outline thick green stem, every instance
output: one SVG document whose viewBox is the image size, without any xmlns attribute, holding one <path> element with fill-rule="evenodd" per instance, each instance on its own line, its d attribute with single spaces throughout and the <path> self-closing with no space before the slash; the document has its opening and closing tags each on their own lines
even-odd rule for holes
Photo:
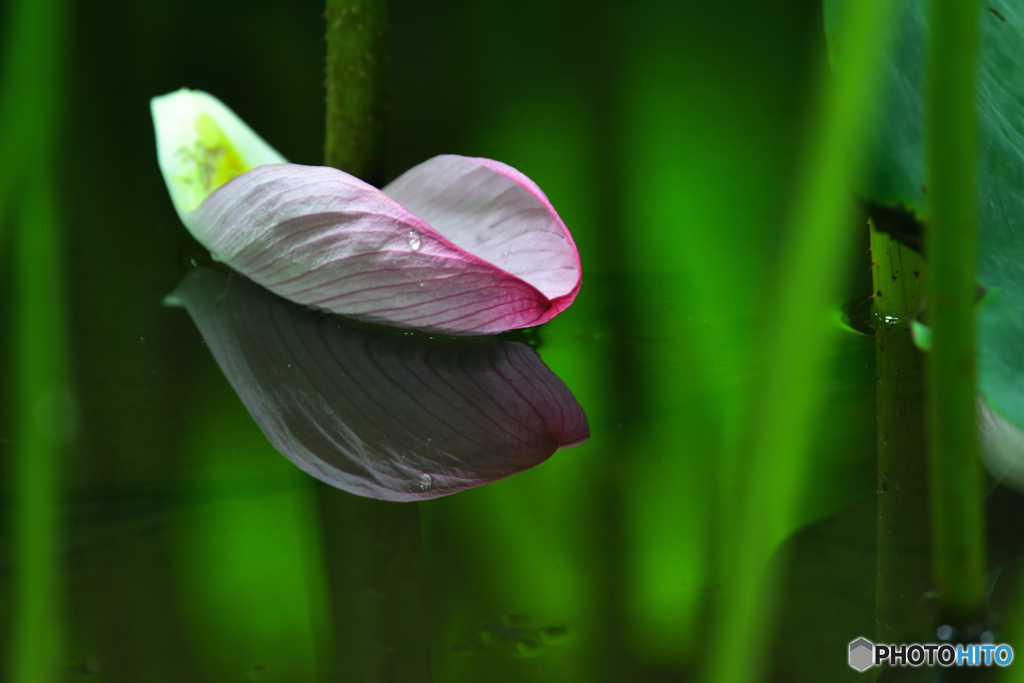
<svg viewBox="0 0 1024 683">
<path fill-rule="evenodd" d="M 324 486 L 318 486 L 322 524 L 325 541 L 324 550 L 331 583 L 335 670 L 331 680 L 377 683 L 430 683 L 431 671 L 423 596 L 423 563 L 418 505 L 377 501 L 356 496 Z"/>
<path fill-rule="evenodd" d="M 6 30 L 0 43 L 3 49 L 0 59 L 2 71 L 0 82 L 0 147 L 3 151 L 3 162 L 0 166 L 0 250 L 4 248 L 5 219 L 10 218 L 10 205 L 16 201 L 28 167 L 33 159 L 48 159 L 52 143 L 61 82 L 58 76 L 63 57 L 63 40 L 67 11 L 60 0 L 21 0 L 7 3 Z"/>
<path fill-rule="evenodd" d="M 64 325 L 60 233 L 51 161 L 55 139 L 67 12 L 60 0 L 22 0 L 10 3 L 2 58 L 3 76 L 0 86 L 0 145 L 5 158 L 0 170 L 0 248 L 4 247 L 4 225 L 11 225 L 14 256 L 11 295 L 14 318 L 11 325 L 12 381 L 7 388 L 15 436 L 11 448 L 13 516 L 13 589 L 14 596 L 12 640 L 3 667 L 10 683 L 50 683 L 60 679 L 62 627 L 60 589 L 60 467 L 71 426 Z"/>
<path fill-rule="evenodd" d="M 387 27 L 387 6 L 385 0 L 327 0 L 325 16 L 327 24 L 326 97 L 326 130 L 325 163 L 379 186 L 383 180 L 383 153 L 386 74 L 385 34 Z"/>
<path fill-rule="evenodd" d="M 723 594 L 718 608 L 710 664 L 710 680 L 725 683 L 756 680 L 765 622 L 775 590 L 772 577 L 765 574 L 768 558 L 787 533 L 791 532 L 799 511 L 809 452 L 809 438 L 821 373 L 822 349 L 827 338 L 827 311 L 837 293 L 843 256 L 848 246 L 848 225 L 852 210 L 849 188 L 860 162 L 857 154 L 866 126 L 862 103 L 873 97 L 879 71 L 880 33 L 884 37 L 890 3 L 883 0 L 861 0 L 848 4 L 844 24 L 842 67 L 825 85 L 820 111 L 802 164 L 790 228 L 770 302 L 773 314 L 766 324 L 761 342 L 768 360 L 755 380 L 746 432 L 743 436 L 743 462 L 748 463 L 738 478 L 735 510 L 726 510 L 724 522 L 731 541 L 721 563 L 727 574 L 722 578 Z"/>
<path fill-rule="evenodd" d="M 418 505 L 374 501 L 323 486 L 318 488 L 328 570 L 331 579 L 337 680 L 357 680 L 369 683 L 430 683 L 431 673 L 422 585 L 424 569 Z M 325 15 L 327 23 L 327 99 L 325 163 L 379 186 L 383 179 L 383 113 L 385 105 L 385 34 L 387 19 L 386 0 L 327 0 Z"/>
<path fill-rule="evenodd" d="M 877 483 L 878 503 L 876 599 L 876 639 L 884 643 L 925 642 L 932 636 L 934 615 L 921 600 L 930 587 L 928 479 L 924 393 L 924 355 L 914 344 L 910 329 L 911 319 L 917 312 L 923 293 L 921 277 L 924 266 L 922 255 L 876 229 L 870 228 L 876 350 L 877 445 L 878 461 Z"/>
<path fill-rule="evenodd" d="M 15 621 L 8 673 L 11 683 L 48 683 L 58 680 L 61 644 L 59 557 L 60 461 L 70 432 L 71 422 L 64 342 L 59 236 L 54 194 L 47 174 L 41 170 L 30 177 L 15 238 L 15 295 L 14 380 L 17 439 L 14 446 L 15 556 Z"/>
<path fill-rule="evenodd" d="M 978 436 L 976 420 L 975 326 L 977 214 L 975 76 L 979 4 L 974 0 L 935 0 L 932 7 L 927 139 L 929 164 L 928 314 L 933 333 L 928 382 L 934 569 L 944 618 L 958 625 L 981 618 L 984 596 L 984 536 Z"/>
</svg>

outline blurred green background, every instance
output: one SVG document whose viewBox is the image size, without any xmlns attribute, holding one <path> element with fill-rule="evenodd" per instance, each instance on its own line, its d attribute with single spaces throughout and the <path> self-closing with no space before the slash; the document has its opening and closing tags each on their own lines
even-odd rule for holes
<svg viewBox="0 0 1024 683">
<path fill-rule="evenodd" d="M 705 672 L 715 600 L 730 589 L 721 565 L 731 538 L 723 522 L 745 461 L 738 447 L 753 374 L 764 359 L 757 332 L 774 315 L 769 290 L 777 273 L 809 118 L 827 65 L 820 4 L 813 0 L 761 2 L 391 0 L 387 178 L 439 153 L 497 158 L 525 172 L 543 188 L 575 236 L 584 266 L 584 285 L 575 305 L 540 330 L 540 353 L 588 411 L 592 438 L 532 470 L 495 484 L 419 505 L 424 563 L 422 590 L 432 679 L 440 682 L 671 681 L 696 679 Z M 0 276 L 1 376 L 0 465 L 5 486 L 0 503 L 0 661 L 8 662 L 22 585 L 34 585 L 56 649 L 54 681 L 338 681 L 339 656 L 371 645 L 342 642 L 352 627 L 328 603 L 361 588 L 324 558 L 337 553 L 317 484 L 272 449 L 229 386 L 184 311 L 161 307 L 196 248 L 173 211 L 157 166 L 148 99 L 184 86 L 214 93 L 291 161 L 319 165 L 323 155 L 323 5 L 307 0 L 104 0 L 94 3 L 0 1 L 6 90 L 0 114 Z M 844 659 L 848 641 L 874 633 L 874 345 L 835 326 L 817 386 L 812 455 L 787 552 L 777 554 L 783 588 L 765 637 L 767 679 L 818 681 L 857 678 Z M 866 229 L 853 221 L 840 303 L 871 291 Z M 32 509 L 44 546 L 26 550 L 13 532 L 20 486 L 39 489 Z M 19 585 L 17 549 L 44 557 L 59 558 Z M 30 4 L 40 16 L 22 43 L 14 29 Z M 19 456 L 39 466 L 18 469 Z"/>
</svg>

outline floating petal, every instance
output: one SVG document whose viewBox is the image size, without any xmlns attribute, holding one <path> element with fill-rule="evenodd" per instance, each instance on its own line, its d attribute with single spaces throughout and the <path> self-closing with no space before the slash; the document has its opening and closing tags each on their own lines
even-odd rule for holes
<svg viewBox="0 0 1024 683">
<path fill-rule="evenodd" d="M 272 444 L 303 470 L 327 483 L 359 495 L 394 501 L 410 501 L 437 497 L 494 481 L 541 463 L 557 449 L 582 443 L 590 436 L 585 414 L 565 384 L 549 370 L 531 347 L 497 338 L 435 339 L 418 334 L 382 330 L 292 304 L 239 277 L 203 268 L 189 273 L 167 301 L 185 306 L 225 375 Z"/>
<path fill-rule="evenodd" d="M 515 169 L 497 161 L 443 154 L 411 169 L 383 189 L 385 193 L 461 248 L 503 269 L 536 287 L 561 310 L 570 303 L 581 285 L 581 267 L 578 252 L 568 230 L 540 188 L 527 177 Z"/>
<path fill-rule="evenodd" d="M 512 168 L 492 161 L 441 156 L 411 170 L 386 189 L 425 214 L 417 215 L 385 193 L 337 169 L 286 164 L 259 167 L 225 184 L 182 218 L 194 236 L 218 259 L 272 291 L 292 301 L 373 322 L 454 334 L 487 334 L 544 323 L 570 304 L 578 291 L 581 277 L 578 253 L 564 225 L 537 186 Z"/>
</svg>

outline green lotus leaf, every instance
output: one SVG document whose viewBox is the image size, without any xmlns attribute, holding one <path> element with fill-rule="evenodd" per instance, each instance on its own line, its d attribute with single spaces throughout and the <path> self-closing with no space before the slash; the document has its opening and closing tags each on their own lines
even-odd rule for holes
<svg viewBox="0 0 1024 683">
<path fill-rule="evenodd" d="M 978 120 L 978 199 L 979 213 L 978 282 L 990 291 L 978 313 L 978 388 L 996 412 L 1024 428 L 1024 48 L 1024 2 L 1015 0 L 982 3 L 976 93 Z M 907 208 L 927 223 L 928 207 L 925 148 L 925 95 L 928 34 L 928 2 L 924 0 L 896 0 L 893 13 L 895 37 L 885 61 L 883 94 L 877 101 L 865 103 L 866 114 L 873 118 L 872 135 L 868 148 L 868 169 L 855 190 L 863 198 L 882 205 Z M 856 0 L 824 0 L 830 59 L 835 70 L 843 69 L 843 46 L 835 41 L 846 4 Z"/>
</svg>

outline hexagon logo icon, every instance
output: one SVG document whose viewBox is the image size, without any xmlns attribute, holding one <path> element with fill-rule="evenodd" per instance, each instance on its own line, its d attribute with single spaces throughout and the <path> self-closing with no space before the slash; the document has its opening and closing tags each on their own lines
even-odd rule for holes
<svg viewBox="0 0 1024 683">
<path fill-rule="evenodd" d="M 862 673 L 873 665 L 873 643 L 862 637 L 852 641 L 849 645 L 849 666 Z"/>
</svg>

